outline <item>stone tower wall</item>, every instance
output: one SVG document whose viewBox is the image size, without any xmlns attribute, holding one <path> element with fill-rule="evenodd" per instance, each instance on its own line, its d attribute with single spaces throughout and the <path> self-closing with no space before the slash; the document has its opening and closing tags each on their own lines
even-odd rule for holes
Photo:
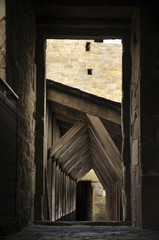
<svg viewBox="0 0 159 240">
<path fill-rule="evenodd" d="M 74 87 L 78 88 L 82 90 L 114 101 L 121 102 L 121 90 L 122 68 L 122 44 L 108 44 L 101 42 L 96 42 L 93 40 L 47 40 L 46 61 L 46 77 L 55 81 Z M 88 49 L 86 51 L 86 45 Z"/>
</svg>

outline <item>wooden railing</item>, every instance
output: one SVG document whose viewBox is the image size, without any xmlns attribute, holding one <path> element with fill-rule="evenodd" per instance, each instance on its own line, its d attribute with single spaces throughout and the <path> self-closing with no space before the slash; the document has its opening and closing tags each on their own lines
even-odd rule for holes
<svg viewBox="0 0 159 240">
<path fill-rule="evenodd" d="M 9 85 L 8 83 L 4 81 L 0 78 L 0 91 L 3 95 L 7 97 L 8 101 L 9 99 L 16 107 L 17 102 L 19 98 L 18 96 Z"/>
</svg>

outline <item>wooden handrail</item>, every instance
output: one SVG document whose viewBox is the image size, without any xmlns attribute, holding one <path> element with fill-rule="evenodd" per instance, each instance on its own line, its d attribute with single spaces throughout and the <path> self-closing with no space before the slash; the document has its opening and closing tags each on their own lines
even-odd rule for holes
<svg viewBox="0 0 159 240">
<path fill-rule="evenodd" d="M 14 92 L 14 91 L 9 85 L 9 84 L 0 78 L 0 90 L 15 106 L 16 104 L 16 103 L 19 99 L 18 95 Z"/>
</svg>

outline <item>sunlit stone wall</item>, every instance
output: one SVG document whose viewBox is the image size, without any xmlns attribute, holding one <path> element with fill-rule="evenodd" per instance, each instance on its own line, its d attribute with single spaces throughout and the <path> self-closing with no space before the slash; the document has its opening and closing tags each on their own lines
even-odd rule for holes
<svg viewBox="0 0 159 240">
<path fill-rule="evenodd" d="M 78 88 L 82 90 L 114 101 L 121 102 L 121 90 L 122 68 L 122 44 L 117 44 L 100 42 L 96 42 L 93 40 L 47 40 L 46 61 L 46 76 L 47 78 L 70 86 Z"/>
</svg>

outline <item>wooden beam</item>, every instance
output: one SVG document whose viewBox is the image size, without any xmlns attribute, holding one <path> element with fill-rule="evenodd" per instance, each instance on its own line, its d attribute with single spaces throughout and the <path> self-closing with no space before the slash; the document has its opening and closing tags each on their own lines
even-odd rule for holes
<svg viewBox="0 0 159 240">
<path fill-rule="evenodd" d="M 83 162 L 90 157 L 90 153 L 87 147 L 79 156 L 76 160 L 76 161 L 73 162 L 64 170 L 67 171 L 67 174 L 72 174 L 81 164 Z"/>
<path fill-rule="evenodd" d="M 82 121 L 89 122 L 87 116 L 86 118 L 86 114 L 84 113 L 71 108 L 66 107 L 62 105 L 55 103 L 51 103 L 50 101 L 50 106 L 54 114 L 57 119 L 65 121 L 69 123 L 73 124 L 77 121 L 81 120 Z M 101 118 L 101 120 L 105 127 L 106 127 L 110 134 L 115 134 L 119 136 L 120 135 L 121 137 L 121 127 L 120 125 L 109 121 Z"/>
<path fill-rule="evenodd" d="M 112 166 L 108 160 L 106 154 L 101 146 L 100 142 L 99 142 L 94 133 L 90 128 L 90 137 L 92 145 L 91 154 L 93 153 L 93 157 L 94 155 L 98 160 L 98 158 L 100 159 L 99 162 L 101 159 L 101 163 L 100 164 L 102 165 L 103 169 L 107 169 L 105 170 L 107 174 L 110 179 L 110 180 L 114 181 L 118 181 L 116 180 L 119 179 L 118 175 L 117 175 Z M 99 157 L 96 156 L 97 154 Z M 96 152 L 96 155 L 95 154 Z"/>
<path fill-rule="evenodd" d="M 111 170 L 112 171 L 109 167 L 109 165 L 107 165 L 107 161 L 103 158 L 100 157 L 98 153 L 100 150 L 99 151 L 93 146 L 92 145 L 91 152 L 91 156 L 93 160 L 92 164 L 93 164 L 94 167 L 98 166 L 99 173 L 104 176 L 104 180 L 109 184 L 111 184 L 116 181 L 116 177 L 115 174 L 112 174 Z"/>
<path fill-rule="evenodd" d="M 58 140 L 57 141 L 48 151 L 48 159 L 49 159 L 55 155 L 56 153 L 62 149 L 62 152 L 67 149 L 76 138 L 80 131 L 84 129 L 84 132 L 86 128 L 85 125 L 87 125 L 83 122 L 79 121 L 75 123 L 72 128 L 68 130 L 69 131 Z"/>
<path fill-rule="evenodd" d="M 121 155 L 119 151 L 115 145 L 109 134 L 99 118 L 95 116 L 88 114 L 86 114 L 90 122 L 89 128 L 90 126 L 90 128 L 94 133 L 100 144 L 101 148 L 105 154 L 109 163 L 112 167 L 119 178 L 122 179 L 122 168 Z"/>
<path fill-rule="evenodd" d="M 71 158 L 63 164 L 62 165 L 63 170 L 67 172 L 68 175 L 68 171 L 72 165 L 76 165 L 76 163 L 78 163 L 80 158 L 89 150 L 89 146 L 88 141 L 86 141 L 75 154 L 73 154 Z"/>
<path fill-rule="evenodd" d="M 110 188 L 110 184 L 109 186 L 108 182 L 105 181 L 105 176 L 104 178 L 103 173 L 101 174 L 99 169 L 99 165 L 96 164 L 96 167 L 95 165 L 92 161 L 93 169 L 94 171 L 102 184 L 106 191 L 107 190 Z"/>
<path fill-rule="evenodd" d="M 44 16 L 38 16 L 38 18 L 36 20 L 38 26 L 52 26 L 52 28 L 62 27 L 69 28 L 101 28 L 113 26 L 117 26 L 121 27 L 122 26 L 127 27 L 125 26 L 130 26 L 131 21 L 128 19 L 121 19 L 95 18 L 83 18 L 85 19 L 77 18 L 56 18 L 52 16 L 47 16 L 42 15 Z"/>
<path fill-rule="evenodd" d="M 79 137 L 65 150 L 63 152 L 59 158 L 57 158 L 57 163 L 60 164 L 62 163 L 63 167 L 65 164 L 66 162 L 66 166 L 71 162 L 70 159 L 76 152 L 81 151 L 81 149 L 83 146 L 88 144 L 88 135 L 89 134 L 85 133 L 83 135 Z"/>
<path fill-rule="evenodd" d="M 92 114 L 99 117 L 110 121 L 120 125 L 121 123 L 121 116 L 120 111 L 117 110 L 110 107 L 112 105 L 108 104 L 109 105 L 104 104 L 99 105 L 90 100 L 82 98 L 79 96 L 73 95 L 56 89 L 50 88 L 48 88 L 47 91 L 47 100 L 57 103 L 62 105 L 76 110 L 82 112 Z"/>
<path fill-rule="evenodd" d="M 82 119 L 76 119 L 78 118 L 74 119 L 68 116 L 66 116 L 55 112 L 53 113 L 55 118 L 55 119 L 63 121 L 71 124 L 75 124 L 76 120 L 77 121 Z"/>
<path fill-rule="evenodd" d="M 83 28 L 79 30 L 78 28 L 64 28 L 66 27 L 60 28 L 56 28 L 52 29 L 51 27 L 47 26 L 42 26 L 44 27 L 39 27 L 38 30 L 48 39 L 74 39 L 86 39 L 86 40 L 90 39 L 94 39 L 99 40 L 107 38 L 108 39 L 120 39 L 126 37 L 129 33 L 130 35 L 130 29 L 128 28 L 112 26 L 105 28 Z"/>
<path fill-rule="evenodd" d="M 88 173 L 92 168 L 92 164 L 90 159 L 87 159 L 85 163 L 84 161 L 81 165 L 81 167 L 79 171 L 75 173 L 76 180 L 78 181 Z"/>
<path fill-rule="evenodd" d="M 85 161 L 84 161 L 78 165 L 78 167 L 70 174 L 73 178 L 77 179 L 77 176 L 79 172 L 83 171 L 86 166 L 87 166 L 89 161 L 90 161 L 89 158 L 86 158 Z"/>
<path fill-rule="evenodd" d="M 87 165 L 84 169 L 84 170 L 79 173 L 79 174 L 76 178 L 77 182 L 82 178 L 92 169 L 92 165 Z"/>
</svg>

